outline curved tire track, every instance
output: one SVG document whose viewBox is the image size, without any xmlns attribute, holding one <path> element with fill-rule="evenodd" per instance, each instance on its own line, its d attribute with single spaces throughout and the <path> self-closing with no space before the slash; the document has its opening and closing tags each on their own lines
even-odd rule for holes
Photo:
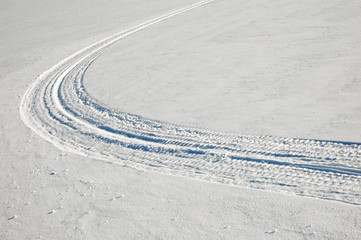
<svg viewBox="0 0 361 240">
<path fill-rule="evenodd" d="M 95 59 L 124 38 L 162 21 L 214 1 L 214 0 L 200 2 L 143 23 L 102 40 L 72 55 L 39 76 L 26 92 L 20 106 L 20 113 L 25 124 L 38 134 L 61 149 L 87 156 L 137 168 L 155 170 L 161 172 L 197 178 L 212 181 L 292 193 L 357 204 L 361 204 L 361 143 L 353 143 L 267 136 L 235 135 L 169 124 L 106 108 L 102 106 L 88 94 L 83 84 L 84 74 Z"/>
</svg>

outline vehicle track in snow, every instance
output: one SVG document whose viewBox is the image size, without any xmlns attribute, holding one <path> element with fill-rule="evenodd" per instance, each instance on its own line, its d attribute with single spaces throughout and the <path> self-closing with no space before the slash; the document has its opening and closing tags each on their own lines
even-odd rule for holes
<svg viewBox="0 0 361 240">
<path fill-rule="evenodd" d="M 20 113 L 25 124 L 41 136 L 61 149 L 103 160 L 140 169 L 145 169 L 217 182 L 290 193 L 357 204 L 361 204 L 361 143 L 354 143 L 268 136 L 237 135 L 175 125 L 153 120 L 103 107 L 88 94 L 83 84 L 85 73 L 94 60 L 114 45 L 126 37 L 167 19 L 215 1 L 211 0 L 200 2 L 140 24 L 91 45 L 70 56 L 39 76 L 25 93 L 20 106 Z"/>
</svg>

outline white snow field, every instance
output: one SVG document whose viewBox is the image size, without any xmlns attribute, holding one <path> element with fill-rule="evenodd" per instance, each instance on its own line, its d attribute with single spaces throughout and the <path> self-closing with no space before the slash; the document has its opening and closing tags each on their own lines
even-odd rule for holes
<svg viewBox="0 0 361 240">
<path fill-rule="evenodd" d="M 0 0 L 1 94 L 1 202 L 0 239 L 301 239 L 358 239 L 361 234 L 361 78 L 361 1 L 311 1 L 189 0 L 47 1 L 43 0 L 21 1 Z"/>
</svg>

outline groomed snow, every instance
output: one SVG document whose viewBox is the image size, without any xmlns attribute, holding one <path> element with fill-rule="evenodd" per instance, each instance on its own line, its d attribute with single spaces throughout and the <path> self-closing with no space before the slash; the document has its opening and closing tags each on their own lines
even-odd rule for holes
<svg viewBox="0 0 361 240">
<path fill-rule="evenodd" d="M 230 186 L 151 172 L 140 167 L 136 169 L 122 166 L 112 160 L 105 162 L 59 150 L 26 127 L 21 120 L 18 113 L 21 97 L 37 75 L 45 71 L 73 53 L 103 38 L 156 17 L 191 4 L 196 1 L 102 1 L 62 1 L 51 3 L 39 0 L 19 4 L 11 1 L 1 1 L 2 8 L 1 41 L 1 85 L 6 87 L 1 88 L 1 206 L 0 239 L 42 238 L 47 239 L 135 239 L 196 239 L 243 238 L 248 239 L 323 238 L 356 239 L 360 234 L 360 207 L 356 205 L 261 190 Z M 105 90 L 99 77 L 107 76 L 98 68 L 108 61 L 121 71 L 135 71 L 128 76 L 140 77 L 149 71 L 142 67 L 136 71 L 129 68 L 136 62 L 122 60 L 121 66 L 113 63 L 120 57 L 115 54 L 139 49 L 148 43 L 156 49 L 170 38 L 167 32 L 175 29 L 180 23 L 189 24 L 190 36 L 196 43 L 189 43 L 189 54 L 193 52 L 193 44 L 205 45 L 202 36 L 192 36 L 190 32 L 197 31 L 197 14 L 219 15 L 219 20 L 227 20 L 221 17 L 230 9 L 237 13 L 236 2 L 216 2 L 189 12 L 124 39 L 94 62 L 85 76 L 86 88 L 93 96 Z M 327 142 L 306 153 L 312 158 L 326 151 L 344 165 L 333 165 L 331 182 L 327 180 L 328 174 L 322 175 L 321 187 L 329 191 L 333 186 L 345 193 L 356 203 L 361 199 L 357 197 L 360 167 L 352 164 L 352 160 L 359 161 L 359 145 Z M 77 135 L 60 135 L 66 132 L 62 122 L 53 125 L 53 132 L 40 132 L 48 129 L 49 122 L 41 109 L 42 101 L 26 102 L 27 97 L 23 99 L 21 110 L 22 118 L 32 120 L 26 123 L 39 134 L 62 149 L 70 142 L 85 141 Z M 113 108 L 167 121 L 169 113 L 150 116 L 147 111 L 139 112 L 138 103 L 134 100 L 134 110 L 114 104 L 118 96 L 113 90 L 100 101 Z M 359 18 L 349 12 L 358 10 L 353 6 L 356 2 L 343 5 L 344 13 L 354 20 L 350 32 Z M 83 153 L 90 155 L 108 154 L 99 142 Z M 199 126 L 240 133 L 238 128 L 220 129 L 205 117 L 198 117 L 206 120 Z M 320 142 L 303 139 L 300 143 L 290 144 L 290 151 L 299 151 L 294 146 L 316 146 Z M 117 85 L 118 77 L 103 82 L 109 85 L 113 81 L 114 87 L 128 94 L 134 93 L 134 89 Z M 258 6 L 248 1 L 242 1 L 245 8 L 244 13 L 260 12 Z M 188 31 L 178 35 L 172 34 L 182 56 L 183 39 Z M 347 112 L 354 114 L 353 107 L 355 96 L 347 88 L 344 93 L 351 98 Z M 349 135 L 345 129 L 338 129 L 346 138 L 338 137 L 333 140 L 352 140 L 356 135 Z M 178 58 L 185 69 L 177 69 L 178 64 L 169 63 L 177 71 L 187 71 L 185 56 Z M 259 139 L 258 135 L 269 134 L 248 126 L 249 132 L 257 135 L 250 139 Z M 73 96 L 65 80 L 62 92 L 59 96 Z M 198 126 L 187 121 L 187 114 L 181 114 L 183 119 L 173 122 L 191 126 Z M 345 60 L 357 64 L 360 55 L 356 52 Z M 55 90 L 49 99 L 45 92 L 44 102 L 58 101 Z M 284 170 L 285 182 L 301 176 L 287 174 L 287 166 Z M 290 138 L 266 138 L 266 144 Z M 142 64 L 148 59 L 152 66 L 153 58 L 149 55 L 142 57 Z M 280 128 L 274 127 L 282 136 L 295 138 L 292 134 L 283 134 Z M 303 6 L 301 1 L 290 5 L 289 9 Z M 78 118 L 76 127 L 81 127 L 85 118 Z M 148 83 L 138 80 L 137 85 L 146 88 Z M 320 138 L 312 130 L 307 138 Z M 48 105 L 50 111 L 56 114 L 56 105 Z M 309 9 L 322 5 L 322 1 L 316 1 Z M 42 118 L 44 126 L 32 125 Z M 159 102 L 159 97 L 154 95 L 149 101 Z M 207 66 L 213 66 L 217 62 L 201 62 Z M 164 91 L 171 94 L 178 91 L 172 88 Z M 353 41 L 356 37 L 350 34 L 346 40 Z M 189 63 L 190 67 L 200 63 L 195 60 Z M 226 141 L 221 134 L 214 139 Z M 172 109 L 173 102 L 168 102 L 168 109 Z M 256 142 L 246 146 L 259 147 Z M 91 77 L 98 78 L 98 82 L 92 82 Z M 272 148 L 271 153 L 283 150 Z M 119 76 L 119 72 L 113 68 L 115 76 Z M 189 94 L 189 101 L 196 100 Z M 340 26 L 345 18 L 339 18 Z M 302 178 L 309 176 L 306 170 Z M 344 46 L 345 41 L 340 41 L 339 45 Z M 332 199 L 339 194 L 334 191 Z M 352 87 L 356 92 L 357 82 Z M 27 115 L 36 109 L 33 116 Z M 170 72 L 170 68 L 159 68 Z M 102 148 L 102 153 L 94 152 Z M 217 79 L 211 77 L 210 83 Z M 279 6 L 273 10 L 280 11 Z M 73 146 L 69 150 L 76 151 Z M 311 179 L 310 186 L 315 183 Z M 177 85 L 181 89 L 185 87 Z"/>
</svg>

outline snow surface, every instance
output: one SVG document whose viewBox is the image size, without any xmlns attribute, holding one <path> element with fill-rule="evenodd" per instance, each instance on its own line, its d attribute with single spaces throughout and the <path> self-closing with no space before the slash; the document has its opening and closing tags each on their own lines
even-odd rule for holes
<svg viewBox="0 0 361 240">
<path fill-rule="evenodd" d="M 85 116 L 75 117 L 63 111 L 58 117 L 59 122 L 52 124 L 41 106 L 48 106 L 49 113 L 57 114 L 63 103 L 72 106 L 71 110 L 87 114 L 85 104 L 77 105 L 72 91 L 78 89 L 69 87 L 77 68 L 82 72 L 88 63 L 79 56 L 81 65 L 58 65 L 58 71 L 70 69 L 64 81 L 54 72 L 39 77 L 45 84 L 54 78 L 54 89 L 63 87 L 59 96 L 67 96 L 62 103 L 55 90 L 48 91 L 31 82 L 35 77 L 75 52 L 111 35 L 196 2 L 192 1 L 61 1 L 39 1 L 24 2 L 2 1 L 1 48 L 1 124 L 1 239 L 65 239 L 97 239 L 101 237 L 112 239 L 174 239 L 212 239 L 227 238 L 240 239 L 321 238 L 356 239 L 360 234 L 360 207 L 356 205 L 242 187 L 242 174 L 237 187 L 169 175 L 169 168 L 178 162 L 177 156 L 159 157 L 159 153 L 142 155 L 137 152 L 122 154 L 130 167 L 125 167 L 110 154 L 119 155 L 122 149 L 106 149 L 107 143 L 94 142 L 75 133 L 67 125 L 92 132 L 95 126 L 84 124 Z M 221 64 L 212 61 L 213 49 L 204 38 L 213 37 L 213 31 L 222 38 L 228 35 L 197 25 L 199 19 L 209 22 L 210 17 L 219 15 L 217 21 L 219 29 L 228 21 L 249 20 L 254 13 L 259 20 L 259 28 L 270 22 L 259 8 L 269 12 L 270 8 L 265 2 L 241 1 L 242 7 L 235 1 L 216 1 L 145 29 L 124 39 L 94 62 L 85 76 L 86 90 L 110 107 L 156 119 L 192 126 L 198 126 L 242 133 L 279 135 L 289 137 L 300 137 L 297 132 L 289 132 L 270 125 L 277 132 L 271 133 L 249 125 L 244 129 L 220 128 L 208 117 L 194 115 L 199 125 L 189 122 L 187 114 L 178 114 L 177 120 L 166 119 L 173 114 L 157 112 L 157 102 L 167 109 L 173 110 L 172 96 L 166 96 L 167 105 L 156 94 L 165 81 L 146 82 L 142 76 L 153 73 L 137 63 L 154 65 L 154 56 L 147 51 L 154 50 L 155 58 L 170 65 L 157 68 L 158 73 L 147 79 L 171 79 L 181 83 L 188 80 L 188 90 L 195 80 L 203 77 L 207 87 L 199 80 L 202 90 L 195 95 L 182 96 L 182 102 L 201 102 L 205 98 L 214 102 L 218 100 L 217 94 L 205 97 L 201 92 L 211 92 L 215 80 L 221 90 L 227 82 L 214 77 L 215 72 L 198 71 L 197 65 L 221 66 L 214 71 L 226 74 L 233 64 L 231 60 Z M 247 165 L 256 177 L 271 179 L 265 186 L 274 180 L 292 181 L 317 193 L 312 196 L 322 197 L 319 192 L 325 191 L 332 200 L 359 203 L 360 144 L 346 144 L 339 142 L 324 142 L 286 138 L 239 135 L 247 152 L 241 154 L 261 156 L 264 163 Z M 353 117 L 359 115 L 357 96 L 358 85 L 356 67 L 348 69 L 346 65 L 359 64 L 360 55 L 357 51 L 357 29 L 359 5 L 357 1 L 343 3 L 341 12 L 337 0 L 324 13 L 334 16 L 336 28 L 345 29 L 345 34 L 331 46 L 345 55 L 344 60 L 335 59 L 343 81 L 323 80 L 316 93 L 327 95 L 334 84 L 348 83 L 347 87 L 341 91 L 345 98 L 330 114 L 344 110 Z M 237 154 L 228 149 L 234 138 L 227 134 L 165 124 L 165 129 L 171 128 L 191 130 L 187 140 L 190 148 L 199 142 L 220 149 L 210 160 L 219 159 L 221 167 L 229 178 L 230 171 L 228 153 Z M 301 14 L 313 10 L 315 18 L 324 1 L 294 1 L 291 5 L 284 1 L 277 1 L 271 13 L 292 10 Z M 129 85 L 129 79 L 140 77 L 134 84 L 155 93 L 143 99 L 152 103 L 146 111 L 140 111 L 139 102 L 131 97 L 136 91 Z M 359 119 L 347 121 L 348 127 L 338 129 L 334 136 L 327 139 L 357 141 L 359 127 L 352 126 Z M 143 165 L 152 158 L 170 162 L 165 175 L 149 171 Z M 180 57 L 170 56 L 177 63 L 161 59 L 158 47 L 172 41 Z M 269 60 L 262 60 L 267 53 L 260 48 L 259 57 L 247 63 L 250 76 L 260 67 L 254 63 L 269 64 Z M 266 164 L 276 160 L 296 164 L 298 168 L 289 167 L 271 168 L 277 174 L 265 176 L 268 168 L 278 164 Z M 126 94 L 134 103 L 132 110 L 126 104 L 115 104 L 119 99 L 118 92 Z M 323 68 L 315 68 L 324 78 L 326 69 L 335 69 L 328 57 Z M 170 90 L 164 89 L 164 93 L 173 94 L 185 91 L 183 85 L 175 85 Z M 23 119 L 38 135 L 24 125 L 18 114 L 21 96 L 27 91 L 20 108 Z M 302 148 L 310 163 L 301 163 L 296 154 Z M 176 134 L 159 132 L 157 137 L 178 137 L 182 142 L 185 138 Z M 118 137 L 104 128 L 95 132 L 101 136 Z M 189 153 L 184 155 L 193 167 L 200 162 Z M 217 111 L 228 103 L 219 101 L 207 111 Z M 40 100 L 28 90 L 30 86 L 44 94 Z M 106 162 L 69 153 L 65 149 L 102 159 Z M 190 69 L 189 77 L 174 78 L 171 68 L 180 75 Z M 122 82 L 116 77 L 128 70 L 128 82 Z M 224 46 L 230 55 L 239 49 L 238 41 L 234 47 Z M 164 144 L 167 151 L 173 144 L 179 149 L 189 148 L 173 142 Z M 197 44 L 201 47 L 199 54 L 203 59 L 192 57 Z M 277 64 L 268 66 L 269 70 L 287 71 Z M 323 138 L 315 132 L 308 131 L 306 138 Z M 221 172 L 214 163 L 209 177 Z M 298 48 L 314 52 L 319 46 L 309 48 L 301 44 Z M 285 151 L 292 153 L 286 159 L 275 155 Z M 129 127 L 131 132 L 144 131 L 141 126 Z M 329 165 L 325 155 L 334 157 L 335 164 Z M 265 80 L 257 75 L 255 79 L 263 88 Z M 295 117 L 289 122 L 303 124 L 303 119 Z M 308 92 L 307 99 L 313 97 L 312 93 L 297 85 L 298 90 Z M 273 53 L 287 57 L 287 53 L 273 49 Z M 248 113 L 260 111 L 256 103 Z M 75 118 L 66 125 L 63 121 L 64 117 Z M 176 104 L 182 113 L 189 107 Z M 300 194 L 299 189 L 292 191 L 286 186 L 286 192 Z M 346 46 L 353 48 L 353 53 L 341 50 Z M 139 166 L 130 164 L 137 159 L 143 161 Z M 128 52 L 128 60 L 116 55 Z M 106 122 L 94 111 L 94 119 Z M 239 94 L 235 94 L 228 99 L 238 101 Z M 201 162 L 200 170 L 206 170 L 207 164 Z M 280 106 L 295 108 L 283 101 Z M 180 26 L 181 34 L 171 33 Z M 121 137 L 124 141 L 145 143 Z M 81 152 L 82 143 L 90 148 Z M 303 24 L 302 19 L 296 19 L 294 24 Z M 140 118 L 140 123 L 150 123 L 147 119 Z M 60 149 L 56 148 L 40 136 L 57 145 Z M 325 20 L 334 19 L 325 17 L 323 25 L 331 24 Z M 218 176 L 215 181 L 224 180 L 225 176 Z M 287 37 L 281 37 L 277 41 L 288 41 Z M 233 124 L 239 120 L 225 118 Z M 108 95 L 102 97 L 102 91 L 109 91 Z M 184 56 L 184 47 L 191 56 Z M 238 12 L 245 11 L 241 20 Z M 138 48 L 143 56 L 135 55 Z M 270 86 L 278 82 L 276 76 Z M 231 40 L 221 39 L 227 45 Z M 314 20 L 306 18 L 312 26 Z M 107 122 L 116 127 L 117 122 Z M 346 21 L 349 28 L 342 28 Z M 148 115 L 152 108 L 155 115 Z M 120 59 L 121 65 L 113 64 Z M 141 48 L 149 44 L 150 49 Z M 271 94 L 265 100 L 273 99 Z M 68 146 L 70 142 L 78 145 Z M 97 101 L 88 96 L 88 100 Z M 90 105 L 91 110 L 98 109 Z M 86 54 L 95 52 L 91 49 Z"/>
<path fill-rule="evenodd" d="M 215 2 L 208 6 L 163 22 L 125 40 L 97 60 L 87 72 L 85 83 L 86 88 L 90 94 L 107 106 L 153 119 L 174 123 L 242 134 L 272 135 L 302 138 L 361 142 L 361 77 L 361 26 L 360 3 L 356 1 L 272 1 L 268 2 L 229 0 Z"/>
</svg>

